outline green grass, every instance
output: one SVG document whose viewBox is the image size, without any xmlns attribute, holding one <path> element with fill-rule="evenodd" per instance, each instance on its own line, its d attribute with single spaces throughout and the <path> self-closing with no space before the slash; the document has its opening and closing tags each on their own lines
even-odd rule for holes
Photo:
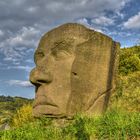
<svg viewBox="0 0 140 140">
<path fill-rule="evenodd" d="M 94 140 L 136 140 L 140 139 L 140 113 L 133 113 L 129 114 L 124 112 L 118 111 L 115 109 L 117 111 L 111 110 L 113 111 L 109 111 L 102 116 L 98 117 L 89 117 L 80 115 L 74 116 L 74 120 L 70 120 L 68 124 L 62 125 L 57 125 L 55 124 L 53 119 L 44 118 L 40 119 L 36 119 L 34 122 L 30 123 L 26 123 L 24 124 L 20 127 L 11 129 L 12 130 L 2 131 L 0 133 L 0 139 L 3 140 L 88 140 L 91 138 Z"/>
</svg>

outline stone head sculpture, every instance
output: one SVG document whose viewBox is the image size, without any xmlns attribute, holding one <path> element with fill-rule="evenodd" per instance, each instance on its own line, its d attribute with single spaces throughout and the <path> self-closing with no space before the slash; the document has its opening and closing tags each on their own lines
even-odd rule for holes
<svg viewBox="0 0 140 140">
<path fill-rule="evenodd" d="M 82 25 L 74 23 L 69 23 L 58 27 L 50 31 L 44 35 L 41 39 L 38 47 L 34 55 L 36 67 L 31 71 L 30 75 L 30 79 L 31 83 L 35 85 L 36 89 L 36 93 L 35 98 L 33 109 L 34 116 L 46 115 L 49 117 L 60 117 L 69 116 L 73 115 L 77 113 L 96 114 L 100 114 L 105 111 L 108 103 L 109 97 L 114 86 L 114 79 L 116 64 L 117 50 L 119 46 L 119 43 L 114 42 L 111 38 L 98 32 L 91 30 L 87 28 Z"/>
</svg>

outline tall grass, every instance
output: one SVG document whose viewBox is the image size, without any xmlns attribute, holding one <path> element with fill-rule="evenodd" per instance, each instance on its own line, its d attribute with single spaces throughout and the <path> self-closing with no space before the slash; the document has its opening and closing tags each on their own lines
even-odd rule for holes
<svg viewBox="0 0 140 140">
<path fill-rule="evenodd" d="M 116 106 L 119 108 L 123 109 L 129 112 L 140 112 L 140 71 L 139 71 L 137 72 L 136 72 L 129 74 L 126 76 L 119 76 L 118 79 L 117 88 L 116 88 L 117 90 L 112 94 L 109 107 Z"/>
<path fill-rule="evenodd" d="M 102 116 L 98 117 L 89 117 L 80 115 L 76 115 L 73 120 L 72 120 L 66 125 L 55 125 L 54 121 L 55 120 L 46 118 L 38 119 L 34 120 L 33 122 L 29 122 L 22 124 L 22 126 L 6 131 L 0 132 L 0 139 L 3 140 L 90 140 L 88 139 L 95 140 L 139 140 L 140 138 L 140 113 L 132 113 L 130 114 L 123 112 L 115 110 L 111 110 L 113 111 L 109 111 Z"/>
<path fill-rule="evenodd" d="M 12 119 L 11 124 L 12 126 L 17 127 L 21 126 L 26 123 L 33 121 L 34 119 L 32 115 L 32 105 L 30 104 L 26 104 L 28 105 L 23 105 L 22 107 L 17 110 Z"/>
</svg>

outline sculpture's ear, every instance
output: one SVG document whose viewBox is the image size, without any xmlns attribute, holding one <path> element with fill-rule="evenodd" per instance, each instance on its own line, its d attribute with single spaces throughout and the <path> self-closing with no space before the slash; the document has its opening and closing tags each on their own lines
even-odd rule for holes
<svg viewBox="0 0 140 140">
<path fill-rule="evenodd" d="M 69 109 L 67 109 L 71 112 L 75 111 L 76 113 L 79 109 L 81 111 L 85 111 L 88 107 L 89 102 L 93 101 L 93 105 L 97 97 L 102 93 L 106 91 L 112 87 L 112 76 L 110 73 L 113 68 L 113 63 L 111 63 L 111 59 L 115 59 L 116 58 L 112 58 L 112 47 L 115 43 L 109 37 L 101 35 L 97 35 L 96 38 L 92 38 L 92 39 L 77 46 L 76 49 L 76 57 L 73 64 L 72 68 L 71 79 L 71 96 L 69 102 Z M 104 100 L 102 104 L 104 104 Z M 102 99 L 105 100 L 105 98 Z"/>
</svg>

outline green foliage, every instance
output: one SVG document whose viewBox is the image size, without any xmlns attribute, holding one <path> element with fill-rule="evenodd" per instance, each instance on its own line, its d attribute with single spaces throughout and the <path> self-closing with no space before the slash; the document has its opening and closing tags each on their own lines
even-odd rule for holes
<svg viewBox="0 0 140 140">
<path fill-rule="evenodd" d="M 139 71 L 137 72 L 136 72 L 129 74 L 126 76 L 119 76 L 119 77 L 116 90 L 112 95 L 111 99 L 111 103 L 110 107 L 118 106 L 116 107 L 124 110 L 125 110 L 129 112 L 140 112 L 140 71 Z"/>
<path fill-rule="evenodd" d="M 32 99 L 28 99 L 20 97 L 12 97 L 6 96 L 8 97 L 4 96 L 0 96 L 0 124 L 5 123 L 11 122 L 12 119 L 14 114 L 16 113 L 16 109 L 17 110 L 25 104 L 30 104 L 32 103 Z"/>
<path fill-rule="evenodd" d="M 14 100 L 15 99 L 9 96 L 5 97 L 7 96 L 2 95 L 1 97 L 0 95 L 0 102 L 9 102 L 7 101 L 13 102 Z"/>
<path fill-rule="evenodd" d="M 34 119 L 32 115 L 32 105 L 31 104 L 28 104 L 24 105 L 16 111 L 16 112 L 12 118 L 12 122 L 11 120 L 12 126 L 17 127 L 21 126 L 23 124 L 28 122 L 32 122 Z"/>
<path fill-rule="evenodd" d="M 125 110 L 129 112 L 140 112 L 140 74 L 140 46 L 136 46 L 129 48 L 125 48 L 121 49 L 120 53 L 119 70 L 119 75 L 118 75 L 116 91 L 112 94 L 111 99 L 110 106 L 111 108 L 115 106 L 116 107 Z"/>
<path fill-rule="evenodd" d="M 140 71 L 140 46 L 133 46 L 135 47 L 128 48 L 124 48 L 120 50 L 120 54 L 119 69 L 119 73 L 122 75 L 126 75 L 133 72 Z"/>
<path fill-rule="evenodd" d="M 0 132 L 0 136 L 1 140 L 31 140 L 83 140 L 87 140 L 92 139 L 103 140 L 107 139 L 108 140 L 120 140 L 135 139 L 139 139 L 140 137 L 140 113 L 133 113 L 129 114 L 124 112 L 119 111 L 115 109 L 115 110 L 110 111 L 103 115 L 104 116 L 96 117 L 90 117 L 79 115 L 75 116 L 73 121 L 72 119 L 69 124 L 61 126 L 57 126 L 53 123 L 53 119 L 43 118 L 34 120 L 34 122 L 30 123 L 26 123 L 24 124 L 20 127 L 6 131 L 2 131 Z"/>
<path fill-rule="evenodd" d="M 117 140 L 124 139 L 132 139 L 140 137 L 140 129 L 138 125 L 140 125 L 140 114 L 138 113 L 132 113 L 131 115 L 123 112 L 118 111 L 118 113 L 115 109 L 115 111 L 107 113 L 107 114 L 102 117 L 101 122 L 102 125 L 100 125 L 98 126 L 100 131 L 99 136 L 102 139 L 113 139 Z"/>
</svg>

